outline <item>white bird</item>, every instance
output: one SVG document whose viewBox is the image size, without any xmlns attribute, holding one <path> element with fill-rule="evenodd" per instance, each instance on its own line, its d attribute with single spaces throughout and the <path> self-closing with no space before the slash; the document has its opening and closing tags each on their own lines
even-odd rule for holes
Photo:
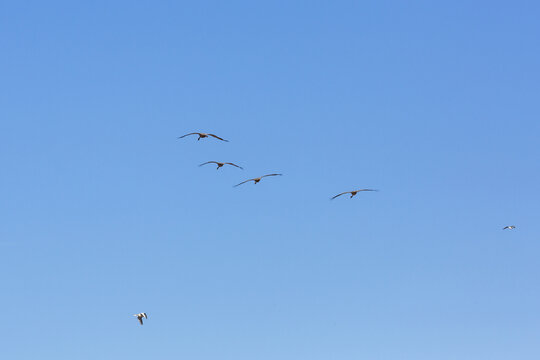
<svg viewBox="0 0 540 360">
<path fill-rule="evenodd" d="M 209 136 L 211 136 L 222 141 L 228 142 L 228 140 L 226 140 L 214 134 L 206 133 L 192 132 L 194 133 L 189 133 L 182 136 L 179 136 L 177 139 L 183 138 L 190 135 L 198 135 L 198 139 L 196 140 L 200 140 L 202 138 L 206 138 Z"/>
<path fill-rule="evenodd" d="M 141 313 L 133 315 L 138 319 L 141 325 L 143 325 L 143 317 L 147 319 L 147 314 L 145 313 Z"/>
<path fill-rule="evenodd" d="M 332 200 L 342 195 L 350 193 L 351 194 L 350 198 L 354 197 L 358 192 L 369 191 L 377 191 L 379 190 L 369 189 L 358 189 L 360 190 L 349 191 L 338 194 L 331 198 L 331 200 Z"/>
<path fill-rule="evenodd" d="M 504 230 L 507 229 L 512 230 L 516 228 L 516 226 L 510 225 L 511 226 L 506 226 L 502 229 Z"/>
</svg>

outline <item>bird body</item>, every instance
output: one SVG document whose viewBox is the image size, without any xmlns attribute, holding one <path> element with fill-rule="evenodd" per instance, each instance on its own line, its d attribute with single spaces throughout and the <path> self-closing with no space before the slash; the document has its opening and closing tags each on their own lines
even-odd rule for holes
<svg viewBox="0 0 540 360">
<path fill-rule="evenodd" d="M 511 226 L 506 226 L 502 229 L 504 230 L 507 229 L 512 230 L 516 228 L 516 226 L 510 225 Z"/>
<path fill-rule="evenodd" d="M 268 174 L 257 178 L 249 179 L 238 184 L 233 186 L 235 187 L 250 181 L 254 181 L 254 184 L 256 184 L 261 181 L 262 178 L 272 176 L 280 176 L 283 174 Z"/>
<path fill-rule="evenodd" d="M 143 325 L 143 316 L 146 320 L 147 318 L 147 314 L 145 313 L 141 313 L 133 315 L 138 319 L 141 325 Z"/>
<path fill-rule="evenodd" d="M 187 136 L 194 135 L 198 135 L 198 139 L 196 140 L 200 140 L 202 138 L 206 138 L 210 136 L 222 141 L 228 142 L 228 140 L 226 140 L 214 134 L 207 133 L 193 132 L 194 133 L 189 133 L 178 137 L 177 139 L 183 138 Z"/>
<path fill-rule="evenodd" d="M 238 168 L 243 169 L 243 168 L 233 163 L 227 162 L 223 162 L 210 161 L 203 163 L 198 166 L 202 166 L 206 164 L 212 163 L 217 164 L 217 168 L 215 169 L 218 169 L 224 166 L 225 165 L 229 165 L 234 166 Z"/>
<path fill-rule="evenodd" d="M 338 194 L 331 198 L 331 200 L 332 200 L 342 195 L 350 193 L 351 194 L 350 198 L 354 197 L 358 192 L 369 191 L 377 191 L 379 190 L 369 189 L 358 189 L 360 190 L 349 191 Z"/>
</svg>

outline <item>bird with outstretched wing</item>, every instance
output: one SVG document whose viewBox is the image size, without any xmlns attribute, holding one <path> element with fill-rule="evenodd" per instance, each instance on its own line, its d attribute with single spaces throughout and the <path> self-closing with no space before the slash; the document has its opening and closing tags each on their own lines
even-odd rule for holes
<svg viewBox="0 0 540 360">
<path fill-rule="evenodd" d="M 350 198 L 354 197 L 358 192 L 369 191 L 377 191 L 379 190 L 369 189 L 358 189 L 360 190 L 348 191 L 344 192 L 336 195 L 331 198 L 331 200 L 332 200 L 342 195 L 347 194 L 351 194 Z"/>
<path fill-rule="evenodd" d="M 206 138 L 209 136 L 213 137 L 222 141 L 228 142 L 228 140 L 226 140 L 214 134 L 208 133 L 192 132 L 194 133 L 189 133 L 178 137 L 177 139 L 179 139 L 192 135 L 198 135 L 198 139 L 196 140 L 200 140 L 202 138 Z"/>
<path fill-rule="evenodd" d="M 256 184 L 261 181 L 262 178 L 272 176 L 280 176 L 283 174 L 269 174 L 256 178 L 249 179 L 240 183 L 236 185 L 233 186 L 236 187 L 240 185 L 241 185 L 250 181 L 254 181 L 254 184 Z"/>
<path fill-rule="evenodd" d="M 243 169 L 242 167 L 230 162 L 221 162 L 213 161 L 210 161 L 203 163 L 198 166 L 201 166 L 212 163 L 215 164 L 217 164 L 217 170 L 225 165 L 229 165 L 234 166 L 238 168 Z"/>
</svg>

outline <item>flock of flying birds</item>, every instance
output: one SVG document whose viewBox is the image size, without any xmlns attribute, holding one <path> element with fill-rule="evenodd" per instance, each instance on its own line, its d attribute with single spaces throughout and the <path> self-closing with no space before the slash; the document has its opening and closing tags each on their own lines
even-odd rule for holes
<svg viewBox="0 0 540 360">
<path fill-rule="evenodd" d="M 221 141 L 228 142 L 228 141 L 214 134 L 197 132 L 193 132 L 178 137 L 177 140 L 189 136 L 194 135 L 198 136 L 197 140 L 212 137 Z M 202 166 L 208 164 L 216 164 L 218 169 L 224 166 L 224 165 L 228 165 L 243 169 L 242 167 L 238 165 L 231 162 L 208 161 L 199 165 Z M 280 176 L 283 174 L 272 173 L 274 174 L 267 174 L 259 177 L 246 180 L 233 186 L 236 187 L 245 183 L 252 181 L 256 184 L 261 181 L 262 178 L 274 176 Z M 361 189 L 357 190 L 349 191 L 338 194 L 330 199 L 334 199 L 342 195 L 347 194 L 351 194 L 351 198 L 355 196 L 358 192 L 367 191 L 378 191 L 373 189 Z"/>
<path fill-rule="evenodd" d="M 228 142 L 228 141 L 214 134 L 197 132 L 193 132 L 178 137 L 177 140 L 189 136 L 194 135 L 198 136 L 197 140 L 212 137 L 216 139 L 221 141 Z M 206 161 L 198 166 L 203 166 L 209 164 L 213 164 L 217 165 L 217 170 L 218 170 L 225 165 L 233 166 L 243 170 L 244 169 L 240 166 L 231 162 Z M 331 197 L 331 200 L 346 194 L 350 194 L 350 198 L 352 198 L 360 192 L 373 191 L 379 191 L 374 189 L 359 189 L 357 190 L 347 191 L 343 192 Z M 267 174 L 259 177 L 246 180 L 233 186 L 236 187 L 245 183 L 252 181 L 256 184 L 266 177 L 281 176 L 282 174 L 275 173 L 271 174 Z M 134 315 L 138 320 L 141 325 L 143 325 L 143 318 L 147 319 L 148 318 L 146 313 L 140 313 Z M 504 226 L 503 230 L 512 230 L 516 228 L 514 225 Z"/>
<path fill-rule="evenodd" d="M 183 135 L 177 138 L 180 139 L 192 135 L 198 135 L 198 140 L 209 137 L 209 136 L 225 142 L 229 142 L 228 141 L 214 134 L 194 132 Z M 218 169 L 226 165 L 230 165 L 239 168 L 243 170 L 242 167 L 230 162 L 225 162 L 209 161 L 198 165 L 201 166 L 208 164 L 216 164 Z M 254 181 L 254 185 L 261 181 L 262 178 L 272 176 L 280 176 L 283 174 L 268 174 L 260 177 L 246 180 L 234 186 L 235 187 L 241 185 L 250 181 Z"/>
</svg>

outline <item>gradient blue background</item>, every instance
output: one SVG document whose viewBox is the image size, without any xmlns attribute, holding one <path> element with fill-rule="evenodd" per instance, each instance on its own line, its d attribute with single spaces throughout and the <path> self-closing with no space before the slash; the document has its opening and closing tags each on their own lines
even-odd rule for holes
<svg viewBox="0 0 540 360">
<path fill-rule="evenodd" d="M 540 358 L 539 167 L 540 4 L 536 1 L 128 1 L 4 1 L 0 2 L 0 214 L 1 354 L 6 359 L 91 359 L 292 360 L 305 359 L 524 360 Z M 231 140 L 227 142 L 175 138 L 190 131 L 210 131 Z M 365 186 L 382 191 L 328 201 L 336 193 Z M 232 189 L 237 182 L 272 171 L 285 175 Z M 234 161 L 246 169 L 231 168 L 196 167 L 207 160 Z M 131 314 L 147 311 L 149 318 L 142 327 Z M 513 231 L 500 230 L 511 223 L 519 227 Z"/>
</svg>

